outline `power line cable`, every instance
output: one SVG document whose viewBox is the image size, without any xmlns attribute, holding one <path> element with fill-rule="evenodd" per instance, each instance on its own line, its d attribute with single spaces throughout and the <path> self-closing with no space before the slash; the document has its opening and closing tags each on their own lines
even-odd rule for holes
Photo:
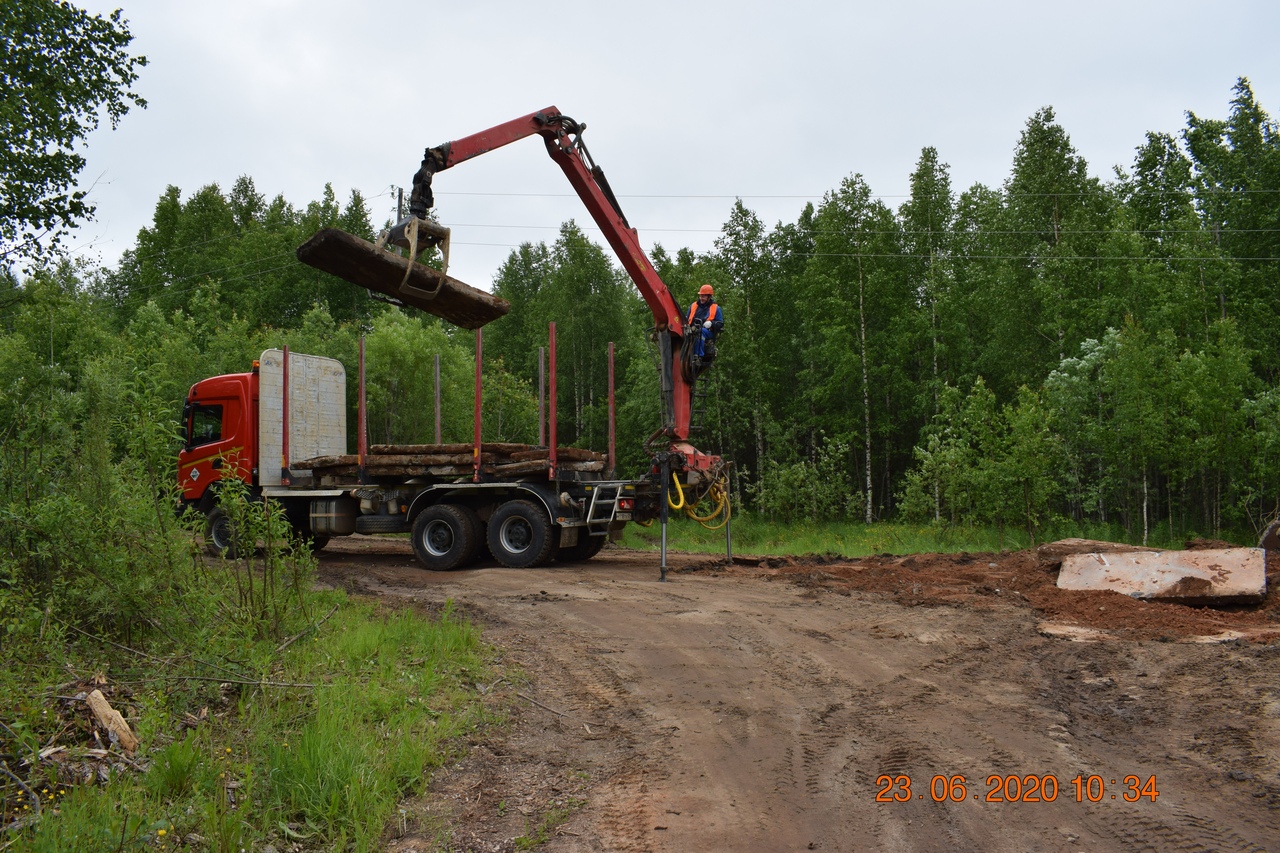
<svg viewBox="0 0 1280 853">
<path fill-rule="evenodd" d="M 1244 229 L 1221 228 L 1211 231 L 1207 229 L 1178 229 L 1150 228 L 1146 229 L 1058 229 L 1058 235 L 1137 234 L 1141 235 L 1230 234 L 1280 234 L 1280 228 L 1266 228 Z M 1050 229 L 1033 230 L 993 229 L 980 228 L 975 230 L 955 229 L 913 230 L 901 229 L 879 230 L 859 230 L 855 233 L 868 235 L 941 236 L 998 235 L 1033 235 Z M 454 223 L 442 222 L 448 228 L 481 228 L 527 230 L 559 230 L 563 225 L 539 225 L 468 223 Z M 641 230 L 645 233 L 723 233 L 725 228 L 680 228 L 646 227 Z M 838 235 L 848 233 L 844 231 L 812 230 L 804 233 L 814 235 Z M 594 225 L 578 225 L 581 229 L 599 232 L 600 228 Z"/>
</svg>

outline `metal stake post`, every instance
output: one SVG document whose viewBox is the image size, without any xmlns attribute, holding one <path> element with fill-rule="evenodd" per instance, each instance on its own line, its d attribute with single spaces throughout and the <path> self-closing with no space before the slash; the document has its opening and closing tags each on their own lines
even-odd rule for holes
<svg viewBox="0 0 1280 853">
<path fill-rule="evenodd" d="M 607 477 L 611 479 L 616 476 L 616 406 L 615 383 L 615 344 L 611 341 L 608 345 L 608 448 Z"/>
<path fill-rule="evenodd" d="M 539 347 L 538 352 L 538 415 L 539 425 L 538 444 L 544 448 L 547 444 L 545 363 L 546 361 L 546 348 Z"/>
<path fill-rule="evenodd" d="M 660 492 L 660 507 L 661 545 L 660 576 L 660 582 L 665 582 L 668 568 L 667 561 L 667 529 L 669 514 L 669 484 L 671 476 L 670 462 L 669 455 L 662 460 L 661 467 L 662 486 Z"/>
<path fill-rule="evenodd" d="M 552 321 L 549 325 L 549 419 L 548 456 L 549 462 L 548 479 L 553 481 L 558 478 L 558 433 L 557 345 L 556 328 L 556 323 Z"/>
<path fill-rule="evenodd" d="M 731 510 L 730 495 L 732 494 L 731 485 L 731 468 L 726 467 L 725 491 L 725 500 L 726 504 L 725 508 L 726 516 L 725 525 L 726 535 L 726 557 L 728 562 L 732 563 L 733 559 L 731 528 Z"/>
<path fill-rule="evenodd" d="M 286 344 L 282 350 L 282 442 L 280 483 L 287 486 L 292 484 L 291 474 L 289 469 L 290 457 L 289 439 L 291 426 L 290 421 L 290 408 L 291 398 L 290 393 L 289 348 Z"/>
<path fill-rule="evenodd" d="M 482 335 L 482 329 L 478 328 L 475 331 L 475 393 L 474 416 L 473 449 L 473 482 L 481 482 L 482 418 L 482 350 L 483 346 Z"/>
<path fill-rule="evenodd" d="M 358 459 L 358 482 L 362 484 L 368 483 L 367 471 L 366 467 L 368 450 L 367 412 L 366 401 L 366 383 L 365 340 L 363 334 L 359 340 L 358 377 L 358 437 L 357 441 Z"/>
<path fill-rule="evenodd" d="M 440 365 L 440 354 L 434 355 L 434 401 L 435 431 L 434 436 L 436 445 L 440 445 L 442 441 L 441 396 Z"/>
</svg>

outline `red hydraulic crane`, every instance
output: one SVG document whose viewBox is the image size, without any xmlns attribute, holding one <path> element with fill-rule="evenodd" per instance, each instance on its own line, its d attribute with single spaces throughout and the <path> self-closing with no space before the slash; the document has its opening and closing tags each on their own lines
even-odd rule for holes
<svg viewBox="0 0 1280 853">
<path fill-rule="evenodd" d="M 660 350 L 663 423 L 650 439 L 650 445 L 665 437 L 674 470 L 704 473 L 720 467 L 720 458 L 700 453 L 688 443 L 691 426 L 693 389 L 696 377 L 684 312 L 657 273 L 640 244 L 637 231 L 629 225 L 600 167 L 593 162 L 581 136 L 586 126 L 564 115 L 554 106 L 426 150 L 419 171 L 414 175 L 409 218 L 392 229 L 391 241 L 401 245 L 418 244 L 414 229 L 421 229 L 428 241 L 435 232 L 425 221 L 427 212 L 434 204 L 431 181 L 436 174 L 485 153 L 533 135 L 541 135 L 551 158 L 559 165 L 640 292 L 655 319 L 655 337 Z"/>
</svg>

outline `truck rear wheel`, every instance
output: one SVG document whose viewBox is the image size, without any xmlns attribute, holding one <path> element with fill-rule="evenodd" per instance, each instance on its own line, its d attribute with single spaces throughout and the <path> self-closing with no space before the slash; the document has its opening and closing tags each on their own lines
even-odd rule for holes
<svg viewBox="0 0 1280 853">
<path fill-rule="evenodd" d="M 447 504 L 440 504 L 426 508 L 415 519 L 412 530 L 412 544 L 416 555 L 426 568 L 436 571 L 449 571 L 466 566 L 474 560 L 479 545 L 477 530 L 471 514 L 464 508 Z"/>
<path fill-rule="evenodd" d="M 533 502 L 524 500 L 513 500 L 501 505 L 493 514 L 489 521 L 487 541 L 493 557 L 503 565 L 514 568 L 525 568 L 543 565 L 550 559 L 554 549 L 555 539 L 552 535 L 550 519 L 542 508 Z"/>
<path fill-rule="evenodd" d="M 487 559 L 491 556 L 488 549 L 486 525 L 480 518 L 476 510 L 469 506 L 457 503 L 456 508 L 466 516 L 472 525 L 476 542 L 475 552 L 466 565 L 469 565 Z"/>
</svg>

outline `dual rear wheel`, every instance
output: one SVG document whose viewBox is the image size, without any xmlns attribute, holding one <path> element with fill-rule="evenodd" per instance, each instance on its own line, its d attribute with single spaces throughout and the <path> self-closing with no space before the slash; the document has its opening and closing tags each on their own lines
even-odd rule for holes
<svg viewBox="0 0 1280 853">
<path fill-rule="evenodd" d="M 412 545 L 418 558 L 427 569 L 438 571 L 456 570 L 472 564 L 486 547 L 496 561 L 511 568 L 527 568 L 543 565 L 555 557 L 558 538 L 546 510 L 536 502 L 527 500 L 511 500 L 499 505 L 485 526 L 472 508 L 458 504 L 436 504 L 422 511 L 413 522 Z"/>
<path fill-rule="evenodd" d="M 500 563 L 511 568 L 527 568 L 543 565 L 552 558 L 558 538 L 554 534 L 550 520 L 544 508 L 535 502 L 524 500 L 511 500 L 498 507 L 489 520 L 487 540 L 492 556 Z"/>
<path fill-rule="evenodd" d="M 426 568 L 436 571 L 449 571 L 462 568 L 473 563 L 479 550 L 483 526 L 473 509 L 462 505 L 448 504 L 437 504 L 427 508 L 418 515 L 413 524 L 411 538 L 415 555 Z"/>
</svg>

